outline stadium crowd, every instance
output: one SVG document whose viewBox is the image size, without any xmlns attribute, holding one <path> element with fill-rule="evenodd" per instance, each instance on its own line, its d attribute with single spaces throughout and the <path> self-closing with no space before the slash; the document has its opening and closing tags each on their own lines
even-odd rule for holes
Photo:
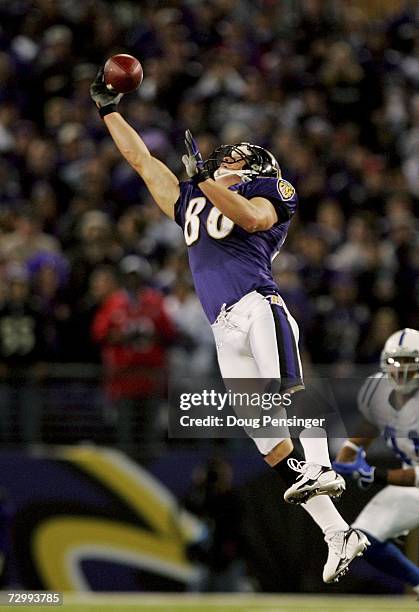
<svg viewBox="0 0 419 612">
<path fill-rule="evenodd" d="M 419 327 L 419 47 L 419 16 L 415 2 L 406 2 L 398 13 L 375 20 L 353 3 L 344 1 L 188 0 L 106 2 L 102 0 L 4 0 L 0 2 L 0 230 L 1 284 L 0 328 L 2 368 L 32 361 L 100 362 L 103 343 L 96 317 L 123 284 L 135 277 L 152 302 L 168 319 L 162 344 L 169 344 L 178 361 L 187 362 L 204 371 L 213 360 L 211 333 L 192 289 L 182 232 L 153 205 L 142 183 L 113 146 L 90 98 L 89 87 L 99 65 L 114 52 L 130 52 L 142 61 L 146 78 L 138 91 L 125 97 L 120 110 L 142 136 L 150 150 L 183 178 L 182 153 L 185 127 L 197 137 L 204 156 L 221 143 L 250 141 L 270 149 L 279 161 L 285 178 L 295 185 L 300 197 L 299 211 L 282 252 L 273 264 L 282 294 L 301 327 L 306 362 L 333 364 L 344 369 L 353 363 L 374 363 L 387 336 L 401 326 Z M 28 312 L 39 330 L 33 354 L 24 347 L 30 332 L 10 326 L 10 312 Z M 140 352 L 150 331 L 143 316 L 143 327 L 123 331 Z"/>
</svg>

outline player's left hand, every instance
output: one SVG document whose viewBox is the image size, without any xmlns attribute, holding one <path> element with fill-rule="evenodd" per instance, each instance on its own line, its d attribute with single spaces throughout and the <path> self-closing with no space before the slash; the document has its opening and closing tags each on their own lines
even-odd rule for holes
<svg viewBox="0 0 419 612">
<path fill-rule="evenodd" d="M 102 117 L 110 112 L 116 111 L 117 106 L 123 96 L 123 94 L 117 92 L 112 89 L 108 89 L 104 80 L 104 70 L 102 66 L 99 70 L 93 82 L 90 87 L 90 94 L 92 98 L 99 110 Z"/>
<path fill-rule="evenodd" d="M 354 461 L 349 463 L 343 463 L 335 461 L 332 464 L 333 469 L 340 474 L 344 476 L 348 476 L 357 481 L 357 486 L 363 490 L 367 490 L 371 486 L 374 481 L 374 477 L 375 467 L 369 465 L 366 459 L 365 449 L 361 448 L 358 451 Z"/>
<path fill-rule="evenodd" d="M 184 164 L 188 175 L 196 185 L 210 178 L 210 174 L 206 168 L 197 144 L 190 131 L 191 130 L 186 130 L 185 135 L 185 146 L 188 153 L 182 157 L 182 161 Z"/>
</svg>

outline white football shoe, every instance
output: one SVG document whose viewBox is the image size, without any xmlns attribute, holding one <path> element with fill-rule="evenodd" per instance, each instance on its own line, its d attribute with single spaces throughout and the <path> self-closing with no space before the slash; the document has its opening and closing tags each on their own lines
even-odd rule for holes
<svg viewBox="0 0 419 612">
<path fill-rule="evenodd" d="M 289 503 L 296 504 L 301 504 L 306 502 L 313 497 L 319 495 L 327 495 L 334 498 L 340 497 L 345 489 L 346 485 L 344 478 L 338 474 L 331 468 L 303 461 L 299 461 L 294 458 L 290 458 L 287 462 L 288 466 L 295 471 L 300 473 L 295 483 L 287 489 L 284 495 L 284 500 Z"/>
<path fill-rule="evenodd" d="M 357 557 L 362 555 L 365 549 L 370 543 L 368 539 L 364 533 L 356 529 L 349 528 L 348 530 L 335 532 L 331 537 L 325 540 L 328 545 L 329 549 L 328 557 L 323 572 L 323 581 L 326 583 L 336 582 L 345 574 L 349 571 L 348 565 Z"/>
</svg>

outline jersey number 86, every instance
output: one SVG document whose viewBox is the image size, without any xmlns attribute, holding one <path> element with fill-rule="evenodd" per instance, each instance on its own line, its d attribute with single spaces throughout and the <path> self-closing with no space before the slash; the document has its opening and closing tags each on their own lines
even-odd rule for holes
<svg viewBox="0 0 419 612">
<path fill-rule="evenodd" d="M 197 197 L 190 200 L 185 213 L 184 235 L 187 246 L 191 246 L 199 240 L 200 234 L 200 227 L 201 221 L 199 215 L 204 209 L 207 202 L 206 197 Z M 234 222 L 222 214 L 216 207 L 212 207 L 206 222 L 206 228 L 208 235 L 212 238 L 219 240 L 228 236 L 231 232 L 234 226 Z"/>
</svg>

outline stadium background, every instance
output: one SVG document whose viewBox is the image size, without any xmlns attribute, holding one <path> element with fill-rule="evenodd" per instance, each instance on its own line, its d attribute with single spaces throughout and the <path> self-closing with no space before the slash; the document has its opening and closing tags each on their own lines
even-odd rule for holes
<svg viewBox="0 0 419 612">
<path fill-rule="evenodd" d="M 196 0 L 125 2 L 47 0 L 0 2 L 0 328 L 1 545 L 8 558 L 2 575 L 3 585 L 72 590 L 188 590 L 208 588 L 275 592 L 324 592 L 319 576 L 321 537 L 298 510 L 281 505 L 275 477 L 264 467 L 251 443 L 167 440 L 165 386 L 170 376 L 205 375 L 216 369 L 211 335 L 192 288 L 181 231 L 161 215 L 146 193 L 143 184 L 116 152 L 88 95 L 98 65 L 115 52 L 130 52 L 143 62 L 145 77 L 142 87 L 121 102 L 121 111 L 143 137 L 149 149 L 181 176 L 184 129 L 192 129 L 205 156 L 219 143 L 248 140 L 269 148 L 300 195 L 299 212 L 275 269 L 282 295 L 300 325 L 306 373 L 360 379 L 375 367 L 386 336 L 402 326 L 419 327 L 419 241 L 418 228 L 419 168 L 418 16 L 416 2 Z M 127 331 L 139 360 L 129 373 L 129 393 L 123 374 L 112 372 L 104 321 L 109 314 L 109 297 L 132 277 L 136 270 L 154 307 L 141 315 L 141 325 Z M 403 588 L 359 562 L 345 580 L 329 592 L 400 592 Z M 204 522 L 216 535 L 209 551 L 184 551 Z M 365 502 L 352 487 L 340 506 L 351 519 Z M 375 453 L 386 460 L 382 446 Z"/>
</svg>

